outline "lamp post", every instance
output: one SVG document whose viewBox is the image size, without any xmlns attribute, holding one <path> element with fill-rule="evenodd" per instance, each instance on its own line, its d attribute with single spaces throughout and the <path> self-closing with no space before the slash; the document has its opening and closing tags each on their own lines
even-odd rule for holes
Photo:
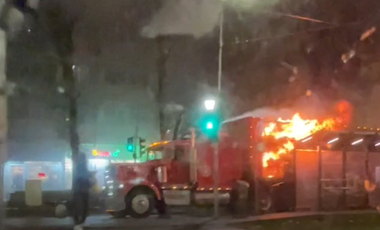
<svg viewBox="0 0 380 230">
<path fill-rule="evenodd" d="M 213 175 L 213 179 L 214 207 L 214 218 L 218 220 L 219 214 L 219 193 L 218 189 L 219 181 L 219 155 L 218 142 L 214 143 L 213 165 L 214 170 Z M 223 2 L 222 4 L 222 9 L 220 15 L 219 28 L 219 44 L 218 65 L 218 98 L 220 102 L 221 92 L 222 75 L 223 53 L 223 49 L 224 21 L 224 11 Z"/>
</svg>

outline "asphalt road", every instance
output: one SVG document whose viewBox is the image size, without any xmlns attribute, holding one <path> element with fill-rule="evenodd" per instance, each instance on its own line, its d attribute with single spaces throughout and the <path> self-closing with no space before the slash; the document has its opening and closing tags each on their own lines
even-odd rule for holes
<svg viewBox="0 0 380 230">
<path fill-rule="evenodd" d="M 107 215 L 90 216 L 86 222 L 86 229 L 103 229 L 107 230 L 110 229 L 114 230 L 123 229 L 139 229 L 154 230 L 158 229 L 165 230 L 194 230 L 199 229 L 211 222 L 211 218 L 199 218 L 183 216 L 173 216 L 169 219 L 160 219 L 154 216 L 146 219 L 134 219 L 130 218 L 118 219 L 114 219 Z M 6 230 L 57 230 L 62 230 L 73 229 L 72 219 L 68 218 L 64 219 L 48 218 L 39 218 L 32 217 L 28 218 L 10 218 L 6 220 Z"/>
<path fill-rule="evenodd" d="M 264 230 L 276 230 L 280 229 L 287 230 L 293 230 L 300 227 L 304 229 L 317 230 L 323 229 L 334 230 L 346 230 L 350 229 L 357 230 L 363 229 L 374 230 L 380 229 L 380 221 L 379 214 L 375 211 L 370 210 L 366 211 L 321 212 L 299 212 L 270 214 L 258 216 L 253 216 L 242 219 L 235 219 L 226 216 L 215 221 L 209 217 L 198 217 L 183 215 L 174 215 L 169 219 L 160 219 L 155 216 L 145 219 L 134 219 L 130 218 L 118 219 L 114 219 L 107 215 L 100 215 L 90 216 L 86 222 L 86 229 L 103 230 L 133 230 L 137 229 L 146 230 L 234 230 L 238 229 L 253 230 L 257 230 L 257 228 Z M 64 219 L 49 218 L 29 217 L 27 218 L 8 218 L 6 221 L 6 226 L 5 230 L 66 230 L 73 229 L 72 219 L 68 218 Z M 301 222 L 305 226 L 299 226 Z"/>
</svg>

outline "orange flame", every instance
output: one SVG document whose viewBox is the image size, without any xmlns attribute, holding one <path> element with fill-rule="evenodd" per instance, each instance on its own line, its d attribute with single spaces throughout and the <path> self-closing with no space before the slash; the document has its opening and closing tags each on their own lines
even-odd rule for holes
<svg viewBox="0 0 380 230">
<path fill-rule="evenodd" d="M 293 142 L 296 141 L 301 140 L 320 130 L 325 129 L 333 129 L 335 124 L 336 123 L 334 119 L 327 119 L 321 122 L 317 120 L 305 120 L 297 113 L 289 120 L 278 119 L 278 122 L 271 122 L 265 127 L 262 135 L 266 144 L 266 146 L 269 150 L 263 154 L 262 163 L 264 168 L 268 167 L 268 162 L 271 160 L 276 160 L 280 159 L 281 155 L 287 154 L 295 148 Z"/>
</svg>

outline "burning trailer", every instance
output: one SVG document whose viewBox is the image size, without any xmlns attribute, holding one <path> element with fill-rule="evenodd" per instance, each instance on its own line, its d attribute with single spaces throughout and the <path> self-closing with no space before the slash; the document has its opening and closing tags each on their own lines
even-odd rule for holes
<svg viewBox="0 0 380 230">
<path fill-rule="evenodd" d="M 223 142 L 223 136 L 228 138 L 238 145 L 242 152 L 244 173 L 241 179 L 250 183 L 249 202 L 252 212 L 257 214 L 261 213 L 287 211 L 291 211 L 297 208 L 296 198 L 297 178 L 295 167 L 295 153 L 298 142 L 306 140 L 313 134 L 323 130 L 339 130 L 344 126 L 341 120 L 332 118 L 319 120 L 315 119 L 302 119 L 299 114 L 295 114 L 291 119 L 283 119 L 273 120 L 250 117 L 230 122 L 224 123 L 221 136 Z"/>
</svg>

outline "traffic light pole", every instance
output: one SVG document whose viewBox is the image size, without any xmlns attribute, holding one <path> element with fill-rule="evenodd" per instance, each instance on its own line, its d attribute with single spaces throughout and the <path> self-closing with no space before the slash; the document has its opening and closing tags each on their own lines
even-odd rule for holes
<svg viewBox="0 0 380 230">
<path fill-rule="evenodd" d="M 218 148 L 218 144 L 217 142 L 213 144 L 214 154 L 213 166 L 214 170 L 213 174 L 214 186 L 213 190 L 214 192 L 214 218 L 217 219 L 219 218 L 219 193 L 218 189 L 219 179 L 219 155 Z"/>
<path fill-rule="evenodd" d="M 139 149 L 140 144 L 136 142 L 138 142 L 138 133 L 139 129 L 137 124 L 136 126 L 135 133 L 133 140 L 134 139 L 133 143 L 134 145 L 134 149 L 133 153 L 134 163 L 138 162 L 137 161 L 137 146 Z"/>
<path fill-rule="evenodd" d="M 214 218 L 217 219 L 219 218 L 219 189 L 218 191 L 219 183 L 219 147 L 218 142 L 216 142 L 213 147 L 214 151 L 214 156 L 213 163 L 214 173 L 213 171 L 214 177 L 214 182 L 213 186 L 214 196 Z M 224 14 L 224 9 L 222 9 L 220 16 L 220 23 L 219 44 L 219 48 L 218 69 L 218 100 L 220 103 L 221 89 L 222 67 L 223 55 L 223 46 Z"/>
</svg>

